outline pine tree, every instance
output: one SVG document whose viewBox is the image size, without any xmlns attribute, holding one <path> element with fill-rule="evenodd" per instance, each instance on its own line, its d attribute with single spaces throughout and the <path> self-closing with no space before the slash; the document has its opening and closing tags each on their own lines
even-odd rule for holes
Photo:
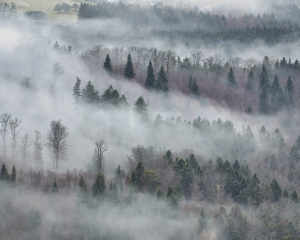
<svg viewBox="0 0 300 240">
<path fill-rule="evenodd" d="M 73 88 L 73 95 L 76 101 L 78 101 L 81 97 L 80 84 L 81 86 L 81 81 L 78 77 L 76 78 L 77 80 Z"/>
<path fill-rule="evenodd" d="M 5 163 L 3 163 L 1 169 L 1 174 L 0 179 L 3 180 L 9 180 L 10 178 L 7 168 Z"/>
<path fill-rule="evenodd" d="M 191 94 L 195 97 L 200 97 L 200 93 L 199 88 L 197 84 L 196 79 L 194 79 L 192 85 Z"/>
<path fill-rule="evenodd" d="M 286 98 L 287 106 L 294 106 L 294 90 L 293 81 L 292 81 L 290 76 L 289 76 L 285 86 L 285 90 Z"/>
<path fill-rule="evenodd" d="M 79 196 L 80 202 L 85 203 L 87 203 L 89 195 L 87 187 L 84 179 L 83 176 L 81 176 L 79 182 L 79 194 L 78 192 Z"/>
<path fill-rule="evenodd" d="M 300 153 L 298 147 L 294 145 L 291 149 L 290 154 L 290 158 L 292 162 L 299 162 L 300 160 Z"/>
<path fill-rule="evenodd" d="M 260 95 L 259 104 L 258 109 L 260 113 L 266 115 L 270 113 L 270 109 L 269 98 L 267 88 L 268 87 L 264 86 Z"/>
<path fill-rule="evenodd" d="M 52 191 L 53 193 L 57 193 L 59 190 L 56 178 L 55 179 L 55 180 L 53 184 L 51 192 Z"/>
<path fill-rule="evenodd" d="M 104 64 L 104 68 L 107 72 L 108 74 L 112 76 L 113 75 L 113 71 L 110 56 L 109 58 L 109 54 L 107 54 Z"/>
<path fill-rule="evenodd" d="M 279 111 L 283 109 L 286 103 L 286 97 L 284 93 L 283 89 L 280 85 L 278 92 L 278 94 L 275 101 L 276 106 L 276 110 Z"/>
<path fill-rule="evenodd" d="M 285 189 L 283 193 L 283 198 L 289 198 L 289 195 L 287 189 Z"/>
<path fill-rule="evenodd" d="M 249 73 L 247 82 L 246 87 L 247 90 L 249 91 L 253 91 L 255 89 L 254 80 L 254 73 L 252 68 Z"/>
<path fill-rule="evenodd" d="M 131 55 L 129 52 L 127 59 L 126 65 L 124 71 L 124 77 L 130 79 L 134 78 L 135 76 L 134 68 L 133 65 Z"/>
<path fill-rule="evenodd" d="M 17 172 L 15 166 L 13 166 L 12 169 L 10 178 L 13 183 L 17 182 L 16 181 L 17 176 Z"/>
<path fill-rule="evenodd" d="M 83 90 L 82 97 L 85 102 L 90 104 L 94 104 L 99 103 L 100 99 L 98 91 L 96 91 L 94 87 L 91 83 L 91 81 L 89 81 L 86 86 Z"/>
<path fill-rule="evenodd" d="M 273 112 L 274 111 L 276 112 L 278 109 L 277 103 L 277 99 L 279 94 L 280 85 L 279 83 L 277 73 L 274 78 L 274 81 L 271 87 L 271 100 Z"/>
<path fill-rule="evenodd" d="M 104 194 L 105 190 L 105 180 L 103 175 L 99 173 L 96 178 L 95 182 L 93 186 L 92 193 L 94 197 L 98 197 Z"/>
<path fill-rule="evenodd" d="M 188 87 L 189 93 L 191 93 L 193 88 L 193 79 L 191 74 L 189 77 L 188 83 Z"/>
<path fill-rule="evenodd" d="M 164 92 L 168 92 L 168 79 L 165 71 L 163 66 L 162 65 L 157 75 L 156 88 L 156 90 L 159 90 Z"/>
<path fill-rule="evenodd" d="M 142 120 L 147 122 L 148 120 L 149 122 L 149 119 L 147 105 L 144 100 L 142 96 L 141 95 L 135 103 L 135 107 L 134 110 L 139 114 Z"/>
<path fill-rule="evenodd" d="M 282 195 L 282 191 L 278 183 L 274 178 L 271 184 L 271 191 L 272 201 L 274 202 L 278 202 Z"/>
<path fill-rule="evenodd" d="M 227 79 L 228 79 L 228 85 L 235 88 L 237 87 L 237 85 L 235 77 L 233 70 L 232 66 L 231 68 L 230 66 L 230 71 L 229 71 Z"/>
<path fill-rule="evenodd" d="M 262 91 L 265 86 L 266 89 L 268 93 L 270 89 L 270 85 L 268 76 L 266 68 L 264 64 L 263 63 L 262 70 L 260 77 L 260 88 Z"/>
<path fill-rule="evenodd" d="M 297 192 L 294 190 L 291 195 L 291 199 L 295 202 L 297 203 L 299 200 L 299 198 Z"/>
<path fill-rule="evenodd" d="M 150 59 L 147 71 L 147 75 L 144 86 L 149 90 L 154 89 L 155 87 L 155 75 L 151 60 Z"/>
</svg>

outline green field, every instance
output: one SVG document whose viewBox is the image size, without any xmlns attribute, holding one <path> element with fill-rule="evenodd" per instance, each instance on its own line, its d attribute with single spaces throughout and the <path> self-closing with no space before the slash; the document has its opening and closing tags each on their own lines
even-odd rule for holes
<svg viewBox="0 0 300 240">
<path fill-rule="evenodd" d="M 48 19 L 52 21 L 72 22 L 76 22 L 77 20 L 77 12 L 76 12 L 72 9 L 67 13 L 62 12 L 58 13 L 54 11 L 54 8 L 56 4 L 68 3 L 68 4 L 72 5 L 76 2 L 79 6 L 82 1 L 76 0 L 68 0 L 64 1 L 56 0 L 4 0 L 9 4 L 13 2 L 16 4 L 19 17 L 22 17 L 23 14 L 28 11 L 40 11 L 44 12 L 48 15 Z"/>
</svg>

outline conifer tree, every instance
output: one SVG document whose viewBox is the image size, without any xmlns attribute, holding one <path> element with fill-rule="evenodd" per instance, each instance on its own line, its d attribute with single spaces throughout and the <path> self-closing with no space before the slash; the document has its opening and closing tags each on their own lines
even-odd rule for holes
<svg viewBox="0 0 300 240">
<path fill-rule="evenodd" d="M 157 191 L 156 196 L 158 200 L 160 200 L 164 198 L 163 192 L 162 192 L 161 188 L 158 188 Z"/>
<path fill-rule="evenodd" d="M 149 90 L 154 89 L 155 87 L 155 75 L 151 60 L 150 59 L 147 71 L 147 75 L 144 86 Z"/>
<path fill-rule="evenodd" d="M 237 85 L 235 77 L 233 70 L 232 66 L 231 68 L 230 66 L 230 71 L 229 71 L 227 79 L 228 79 L 228 85 L 235 88 L 237 87 Z"/>
<path fill-rule="evenodd" d="M 268 93 L 267 88 L 268 87 L 264 86 L 260 95 L 259 104 L 258 109 L 260 113 L 266 115 L 270 113 L 269 94 L 268 96 Z"/>
<path fill-rule="evenodd" d="M 263 90 L 264 86 L 269 94 L 270 86 L 269 80 L 266 68 L 264 64 L 263 63 L 262 70 L 260 77 L 260 89 Z"/>
<path fill-rule="evenodd" d="M 1 169 L 1 174 L 0 179 L 3 180 L 9 180 L 10 178 L 7 168 L 5 163 L 3 163 Z"/>
<path fill-rule="evenodd" d="M 94 87 L 91 83 L 91 81 L 89 81 L 86 86 L 83 90 L 82 97 L 85 102 L 90 104 L 94 104 L 99 103 L 100 99 L 98 91 L 96 91 Z"/>
<path fill-rule="evenodd" d="M 76 78 L 77 80 L 73 88 L 73 95 L 76 101 L 78 101 L 81 97 L 80 84 L 81 86 L 81 81 L 78 77 Z"/>
<path fill-rule="evenodd" d="M 157 90 L 165 92 L 168 92 L 169 88 L 168 90 L 168 80 L 167 75 L 165 71 L 163 66 L 162 65 L 157 75 L 156 87 L 156 91 Z"/>
<path fill-rule="evenodd" d="M 283 193 L 283 198 L 289 198 L 289 195 L 287 189 L 285 189 Z"/>
<path fill-rule="evenodd" d="M 136 178 L 136 183 L 139 188 L 142 186 L 142 178 L 143 174 L 145 171 L 145 169 L 141 161 L 137 164 L 137 167 L 135 168 Z"/>
<path fill-rule="evenodd" d="M 274 202 L 278 202 L 282 195 L 282 191 L 278 183 L 274 178 L 271 184 L 271 191 L 272 201 Z"/>
<path fill-rule="evenodd" d="M 127 59 L 126 65 L 124 71 L 124 77 L 130 79 L 134 78 L 135 76 L 134 68 L 133 65 L 131 55 L 129 52 Z"/>
<path fill-rule="evenodd" d="M 103 175 L 99 173 L 96 178 L 95 181 L 95 182 L 93 186 L 92 193 L 94 197 L 98 197 L 104 194 L 105 190 L 105 180 Z"/>
<path fill-rule="evenodd" d="M 13 183 L 17 182 L 16 181 L 17 176 L 17 172 L 15 166 L 13 166 L 12 169 L 10 178 Z"/>
<path fill-rule="evenodd" d="M 134 109 L 140 116 L 142 120 L 147 122 L 148 120 L 149 122 L 149 119 L 147 105 L 144 100 L 142 96 L 140 96 L 135 103 L 135 107 Z"/>
<path fill-rule="evenodd" d="M 104 68 L 108 74 L 112 76 L 113 75 L 113 71 L 110 56 L 109 58 L 109 54 L 107 54 L 104 64 Z"/>
<path fill-rule="evenodd" d="M 59 190 L 57 182 L 57 181 L 56 177 L 55 180 L 53 184 L 51 192 L 52 191 L 53 193 L 57 193 Z"/>
<path fill-rule="evenodd" d="M 299 150 L 297 146 L 293 145 L 293 147 L 291 149 L 290 154 L 290 158 L 292 162 L 299 162 L 300 160 L 300 155 Z"/>
<path fill-rule="evenodd" d="M 297 203 L 299 200 L 299 198 L 297 192 L 294 190 L 291 195 L 291 199 L 295 202 Z"/>
<path fill-rule="evenodd" d="M 79 198 L 82 203 L 87 203 L 89 195 L 87 187 L 84 179 L 83 176 L 81 176 L 79 182 Z"/>
<path fill-rule="evenodd" d="M 289 76 L 285 86 L 285 90 L 286 98 L 287 106 L 289 106 L 290 104 L 291 107 L 294 106 L 294 90 L 293 81 L 292 81 L 290 76 Z"/>
<path fill-rule="evenodd" d="M 192 96 L 196 97 L 200 97 L 200 93 L 199 88 L 197 84 L 196 79 L 194 79 L 192 83 L 191 92 L 190 92 Z"/>
<path fill-rule="evenodd" d="M 254 78 L 254 73 L 252 68 L 249 73 L 247 82 L 246 87 L 247 90 L 249 91 L 253 91 L 255 87 L 254 84 L 254 80 L 253 82 Z"/>
</svg>

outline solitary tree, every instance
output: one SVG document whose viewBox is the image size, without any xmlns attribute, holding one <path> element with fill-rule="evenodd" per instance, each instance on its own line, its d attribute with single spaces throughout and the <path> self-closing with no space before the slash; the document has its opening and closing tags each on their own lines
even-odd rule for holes
<svg viewBox="0 0 300 240">
<path fill-rule="evenodd" d="M 147 71 L 147 78 L 146 76 L 145 84 L 144 84 L 146 88 L 150 90 L 150 89 L 154 89 L 155 85 L 155 75 L 151 60 L 150 60 Z"/>
<path fill-rule="evenodd" d="M 60 119 L 57 121 L 53 120 L 50 124 L 50 130 L 48 131 L 47 138 L 47 146 L 53 156 L 53 171 L 55 168 L 57 172 L 59 167 L 59 162 L 66 159 L 67 153 L 67 144 L 66 140 L 69 134 L 68 131 L 67 127 L 62 124 Z"/>
<path fill-rule="evenodd" d="M 127 59 L 126 65 L 124 71 L 124 77 L 130 79 L 134 78 L 135 76 L 134 68 L 133 65 L 131 55 L 129 52 Z"/>
<path fill-rule="evenodd" d="M 113 71 L 110 56 L 109 58 L 109 54 L 107 54 L 104 64 L 104 68 L 110 76 L 111 75 L 113 74 Z"/>
<path fill-rule="evenodd" d="M 107 143 L 103 140 L 99 140 L 101 141 L 96 141 L 95 144 L 96 148 L 95 150 L 97 155 L 96 162 L 96 166 L 99 173 L 103 173 L 103 164 L 104 158 L 103 153 L 107 151 L 108 147 Z"/>
</svg>

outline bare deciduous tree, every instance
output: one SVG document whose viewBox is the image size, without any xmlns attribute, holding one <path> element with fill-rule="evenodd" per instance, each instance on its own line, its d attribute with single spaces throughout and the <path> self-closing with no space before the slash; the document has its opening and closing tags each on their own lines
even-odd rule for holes
<svg viewBox="0 0 300 240">
<path fill-rule="evenodd" d="M 40 141 L 41 137 L 41 133 L 40 132 L 36 130 L 35 133 L 34 150 L 34 164 L 36 165 L 37 169 L 42 169 L 42 163 L 43 165 L 42 158 L 42 145 Z"/>
<path fill-rule="evenodd" d="M 53 156 L 53 171 L 55 168 L 57 172 L 59 167 L 59 162 L 65 160 L 67 155 L 67 144 L 66 139 L 69 135 L 67 127 L 62 124 L 60 119 L 57 121 L 53 120 L 50 124 L 50 130 L 48 131 L 47 138 L 47 146 Z"/>
<path fill-rule="evenodd" d="M 104 158 L 103 154 L 106 150 L 107 152 L 108 147 L 107 143 L 103 140 L 100 140 L 95 142 L 96 148 L 95 150 L 97 155 L 96 164 L 97 168 L 99 172 L 103 172 L 103 164 Z"/>
<path fill-rule="evenodd" d="M 3 142 L 3 156 L 6 160 L 6 138 L 9 128 L 9 122 L 11 118 L 11 115 L 6 113 L 5 113 L 0 116 L 1 129 L 0 132 Z"/>
<path fill-rule="evenodd" d="M 145 148 L 144 146 L 140 146 L 139 144 L 139 146 L 131 148 L 131 152 L 136 163 L 137 164 L 138 162 L 142 162 L 142 164 L 146 167 L 148 167 L 151 162 L 153 161 L 154 157 L 153 149 L 151 148 Z"/>
<path fill-rule="evenodd" d="M 29 142 L 29 135 L 27 132 L 22 139 L 21 141 L 20 152 L 22 156 L 23 168 L 24 170 L 25 164 L 26 162 L 30 152 L 30 148 L 31 144 Z"/>
<path fill-rule="evenodd" d="M 17 129 L 21 123 L 22 121 L 17 118 L 13 119 L 11 119 L 9 123 L 11 133 L 12 137 L 12 160 L 14 163 L 15 156 L 15 152 L 17 145 L 17 137 L 20 131 L 21 130 L 17 130 Z"/>
<path fill-rule="evenodd" d="M 205 56 L 203 52 L 200 50 L 194 50 L 193 52 L 192 50 L 191 59 L 192 63 L 198 67 L 200 66 L 200 62 L 203 62 L 204 60 L 204 56 Z"/>
<path fill-rule="evenodd" d="M 53 87 L 54 89 L 55 84 L 61 74 L 62 75 L 64 73 L 64 69 L 61 65 L 60 67 L 60 63 L 56 62 L 53 67 L 52 73 L 53 79 Z"/>
</svg>

